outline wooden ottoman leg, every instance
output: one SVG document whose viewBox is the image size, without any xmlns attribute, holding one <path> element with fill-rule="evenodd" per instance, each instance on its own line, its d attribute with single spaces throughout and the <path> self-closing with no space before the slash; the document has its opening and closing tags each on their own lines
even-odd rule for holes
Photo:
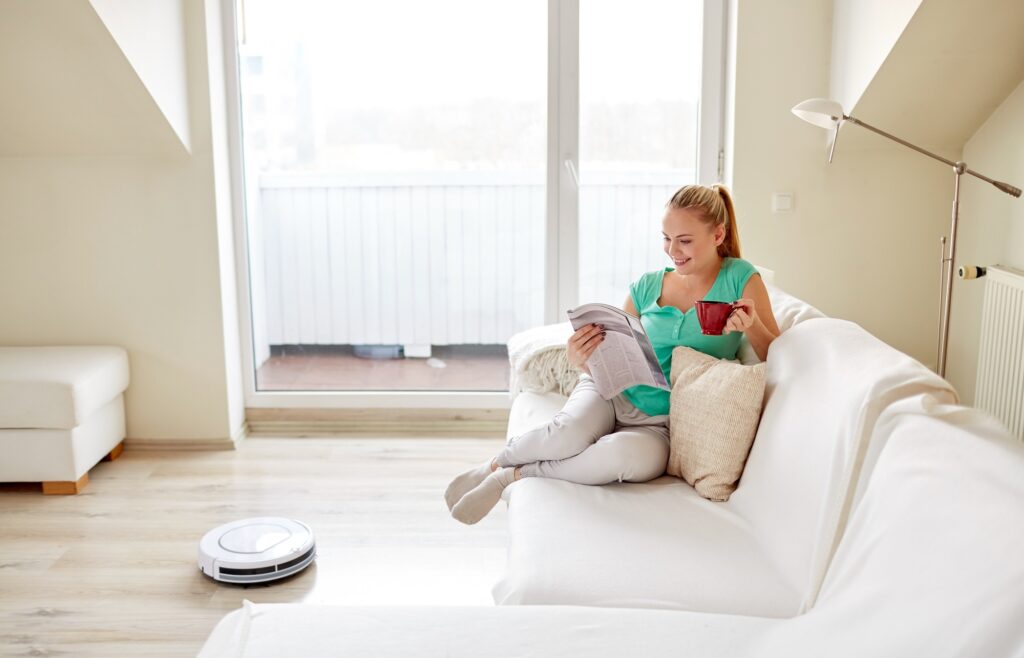
<svg viewBox="0 0 1024 658">
<path fill-rule="evenodd" d="M 124 449 L 124 442 L 122 441 L 116 446 L 104 457 L 103 457 L 102 461 L 114 461 L 123 453 Z"/>
<path fill-rule="evenodd" d="M 88 482 L 88 472 L 77 481 L 73 481 L 42 482 L 43 494 L 60 495 L 69 495 L 78 494 L 85 486 Z"/>
</svg>

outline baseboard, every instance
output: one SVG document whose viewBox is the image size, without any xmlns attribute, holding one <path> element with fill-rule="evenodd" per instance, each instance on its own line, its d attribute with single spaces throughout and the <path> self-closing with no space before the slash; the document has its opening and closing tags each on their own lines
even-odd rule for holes
<svg viewBox="0 0 1024 658">
<path fill-rule="evenodd" d="M 156 438 L 125 438 L 124 445 L 126 450 L 170 450 L 195 451 L 235 450 L 247 434 L 247 429 L 244 424 L 234 437 L 212 438 L 190 438 L 178 439 Z"/>
<path fill-rule="evenodd" d="M 420 436 L 427 437 L 447 437 L 464 436 L 505 438 L 509 414 L 507 409 L 309 409 L 287 408 L 248 408 L 245 413 L 249 436 L 351 436 L 384 435 L 398 437 Z"/>
</svg>

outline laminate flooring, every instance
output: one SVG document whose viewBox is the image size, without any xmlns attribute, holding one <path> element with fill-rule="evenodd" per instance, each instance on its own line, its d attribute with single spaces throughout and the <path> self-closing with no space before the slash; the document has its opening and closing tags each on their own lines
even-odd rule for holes
<svg viewBox="0 0 1024 658">
<path fill-rule="evenodd" d="M 0 656 L 195 656 L 217 621 L 247 599 L 256 602 L 304 602 L 355 605 L 492 605 L 490 589 L 503 570 L 507 540 L 504 504 L 476 526 L 463 526 L 449 517 L 442 493 L 453 474 L 491 458 L 501 446 L 501 439 L 373 438 L 280 439 L 249 438 L 235 451 L 211 452 L 127 451 L 115 462 L 101 462 L 90 473 L 89 485 L 78 496 L 43 496 L 36 485 L 0 485 Z M 306 571 L 276 584 L 253 586 L 218 584 L 199 572 L 196 563 L 197 544 L 206 531 L 230 520 L 263 515 L 292 517 L 310 524 L 317 536 L 318 558 Z"/>
</svg>

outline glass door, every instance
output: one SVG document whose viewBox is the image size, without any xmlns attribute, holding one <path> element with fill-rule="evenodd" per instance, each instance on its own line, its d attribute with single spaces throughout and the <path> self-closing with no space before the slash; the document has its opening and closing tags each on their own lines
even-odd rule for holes
<svg viewBox="0 0 1024 658">
<path fill-rule="evenodd" d="M 544 290 L 547 51 L 546 1 L 447 0 L 415 1 L 238 0 L 239 66 L 256 390 L 261 391 L 314 390 L 504 390 L 509 374 L 505 342 L 513 333 L 544 323 Z"/>
<path fill-rule="evenodd" d="M 250 406 L 289 406 L 295 398 L 274 392 L 335 391 L 345 394 L 301 403 L 329 406 L 428 404 L 413 393 L 451 391 L 438 406 L 493 405 L 509 380 L 506 340 L 517 331 L 565 320 L 565 309 L 580 302 L 623 303 L 631 280 L 665 264 L 658 232 L 665 202 L 681 184 L 719 180 L 723 13 L 720 0 L 519 0 L 358 1 L 354 0 L 236 0 L 238 73 L 253 365 L 249 388 Z"/>
<path fill-rule="evenodd" d="M 704 1 L 696 0 L 636 0 L 627 4 L 613 0 L 587 0 L 580 2 L 579 23 L 579 289 L 581 302 L 598 301 L 621 306 L 628 294 L 628 284 L 644 273 L 670 264 L 661 250 L 660 225 L 665 203 L 679 186 L 697 182 L 699 117 L 701 109 Z"/>
</svg>

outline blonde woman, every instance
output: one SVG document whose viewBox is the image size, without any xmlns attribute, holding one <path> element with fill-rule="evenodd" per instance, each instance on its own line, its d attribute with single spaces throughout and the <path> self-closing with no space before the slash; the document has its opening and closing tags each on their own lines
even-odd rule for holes
<svg viewBox="0 0 1024 658">
<path fill-rule="evenodd" d="M 662 245 L 673 266 L 644 274 L 632 284 L 622 308 L 640 318 L 667 379 L 671 370 L 672 348 L 683 345 L 719 358 L 735 359 L 743 333 L 761 360 L 766 360 L 769 346 L 780 333 L 771 310 L 767 290 L 755 268 L 740 257 L 740 244 L 733 202 L 726 187 L 691 185 L 679 189 L 668 202 L 662 224 Z M 444 496 L 454 518 L 469 525 L 482 519 L 498 501 L 505 486 L 523 477 L 549 477 L 593 486 L 617 481 L 644 482 L 664 474 L 668 455 L 669 392 L 647 386 L 632 386 L 610 400 L 603 400 L 589 374 L 587 360 L 604 338 L 603 327 L 591 324 L 576 331 L 567 342 L 568 361 L 584 373 L 566 403 L 550 422 L 510 439 L 506 447 L 492 460 L 453 479 Z M 703 299 L 736 303 L 721 336 L 702 335 L 693 304 Z"/>
</svg>

